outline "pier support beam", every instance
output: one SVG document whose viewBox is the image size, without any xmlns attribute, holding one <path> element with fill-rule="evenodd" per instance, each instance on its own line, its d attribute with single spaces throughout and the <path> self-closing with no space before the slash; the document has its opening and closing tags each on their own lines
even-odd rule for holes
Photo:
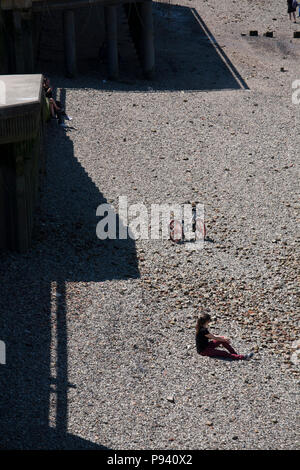
<svg viewBox="0 0 300 470">
<path fill-rule="evenodd" d="M 151 79 L 154 77 L 155 69 L 155 64 L 154 41 L 153 27 L 152 6 L 152 0 L 148 0 L 140 3 L 140 10 L 142 26 L 142 53 L 143 71 L 146 78 Z"/>
<path fill-rule="evenodd" d="M 23 23 L 23 38 L 24 60 L 24 68 L 25 72 L 30 74 L 34 73 L 35 65 L 34 55 L 33 38 L 33 30 L 32 11 L 30 10 L 23 13 L 22 17 Z"/>
<path fill-rule="evenodd" d="M 3 43 L 2 44 L 2 63 L 0 67 L 2 74 L 11 74 L 16 73 L 15 47 L 14 42 L 15 42 L 14 37 L 14 22 L 13 11 L 2 11 L 1 14 L 3 23 L 2 32 Z"/>
<path fill-rule="evenodd" d="M 14 49 L 15 69 L 11 73 L 23 74 L 25 71 L 24 53 L 23 44 L 23 35 L 22 18 L 21 13 L 18 9 L 13 12 L 13 25 L 14 45 Z"/>
<path fill-rule="evenodd" d="M 32 74 L 34 71 L 34 57 L 32 33 L 32 10 L 25 10 L 17 9 L 15 10 L 2 11 L 2 17 L 3 25 L 2 29 L 1 42 L 3 56 L 0 68 L 3 74 Z"/>
<path fill-rule="evenodd" d="M 118 78 L 119 74 L 118 51 L 117 28 L 117 6 L 105 6 L 105 16 L 106 28 L 107 42 L 108 68 L 109 78 L 113 80 Z"/>
<path fill-rule="evenodd" d="M 74 10 L 65 10 L 63 13 L 63 18 L 64 40 L 64 48 L 65 60 L 66 76 L 70 78 L 75 77 L 77 72 L 76 49 L 75 19 Z"/>
</svg>

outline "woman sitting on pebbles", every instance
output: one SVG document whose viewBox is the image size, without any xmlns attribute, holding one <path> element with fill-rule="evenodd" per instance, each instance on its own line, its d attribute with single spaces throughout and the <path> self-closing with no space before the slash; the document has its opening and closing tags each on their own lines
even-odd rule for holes
<svg viewBox="0 0 300 470">
<path fill-rule="evenodd" d="M 211 319 L 210 314 L 203 314 L 197 319 L 196 330 L 196 343 L 197 351 L 201 356 L 218 357 L 229 358 L 237 360 L 249 360 L 253 356 L 253 352 L 246 355 L 239 354 L 234 350 L 230 344 L 230 340 L 223 336 L 216 336 L 210 333 L 207 328 Z M 223 346 L 227 351 L 216 349 L 220 346 Z M 210 338 L 213 341 L 209 341 Z"/>
<path fill-rule="evenodd" d="M 69 121 L 73 119 L 67 115 L 65 111 L 62 107 L 60 102 L 53 99 L 53 91 L 50 85 L 50 81 L 47 77 L 43 77 L 43 87 L 45 95 L 47 106 L 49 107 L 50 115 L 52 119 L 58 119 L 58 124 L 63 127 L 67 127 L 66 126 L 63 121 L 65 117 Z"/>
</svg>

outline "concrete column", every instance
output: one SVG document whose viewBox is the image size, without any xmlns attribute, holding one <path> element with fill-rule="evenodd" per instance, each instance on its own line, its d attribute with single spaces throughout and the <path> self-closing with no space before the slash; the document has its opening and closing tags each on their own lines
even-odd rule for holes
<svg viewBox="0 0 300 470">
<path fill-rule="evenodd" d="M 65 64 L 66 72 L 66 76 L 70 78 L 74 77 L 77 72 L 76 49 L 75 21 L 74 11 L 70 10 L 63 11 L 64 44 Z"/>
<path fill-rule="evenodd" d="M 140 11 L 142 26 L 142 51 L 143 71 L 146 78 L 150 79 L 154 77 L 155 67 L 154 39 L 153 27 L 152 4 L 152 0 L 148 0 L 140 3 Z"/>
<path fill-rule="evenodd" d="M 108 68 L 109 78 L 112 79 L 117 79 L 119 75 L 118 51 L 117 32 L 117 6 L 106 6 L 105 9 L 106 33 L 107 37 Z"/>
</svg>

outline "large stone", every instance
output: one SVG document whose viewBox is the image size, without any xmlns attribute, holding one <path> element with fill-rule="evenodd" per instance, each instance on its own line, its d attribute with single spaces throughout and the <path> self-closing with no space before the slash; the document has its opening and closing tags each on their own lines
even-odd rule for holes
<svg viewBox="0 0 300 470">
<path fill-rule="evenodd" d="M 293 350 L 297 350 L 300 349 L 300 338 L 299 340 L 295 340 L 292 344 L 292 348 Z"/>
<path fill-rule="evenodd" d="M 290 361 L 295 365 L 299 365 L 300 363 L 300 351 L 298 348 L 298 350 L 294 352 L 291 356 L 291 357 Z"/>
</svg>

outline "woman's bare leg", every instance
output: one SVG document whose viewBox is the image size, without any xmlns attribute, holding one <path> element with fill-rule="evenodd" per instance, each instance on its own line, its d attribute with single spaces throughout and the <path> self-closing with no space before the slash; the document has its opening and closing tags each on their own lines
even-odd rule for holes
<svg viewBox="0 0 300 470">
<path fill-rule="evenodd" d="M 52 104 L 55 111 L 59 111 L 60 109 L 57 105 L 54 99 L 52 98 L 51 97 L 50 101 Z"/>
<path fill-rule="evenodd" d="M 233 354 L 238 355 L 238 354 L 234 349 L 228 342 L 224 341 L 216 341 L 216 347 L 221 346 L 223 346 L 228 351 Z"/>
<path fill-rule="evenodd" d="M 50 101 L 49 100 L 49 104 L 50 112 L 52 117 L 55 117 L 55 113 L 53 103 Z"/>
</svg>

